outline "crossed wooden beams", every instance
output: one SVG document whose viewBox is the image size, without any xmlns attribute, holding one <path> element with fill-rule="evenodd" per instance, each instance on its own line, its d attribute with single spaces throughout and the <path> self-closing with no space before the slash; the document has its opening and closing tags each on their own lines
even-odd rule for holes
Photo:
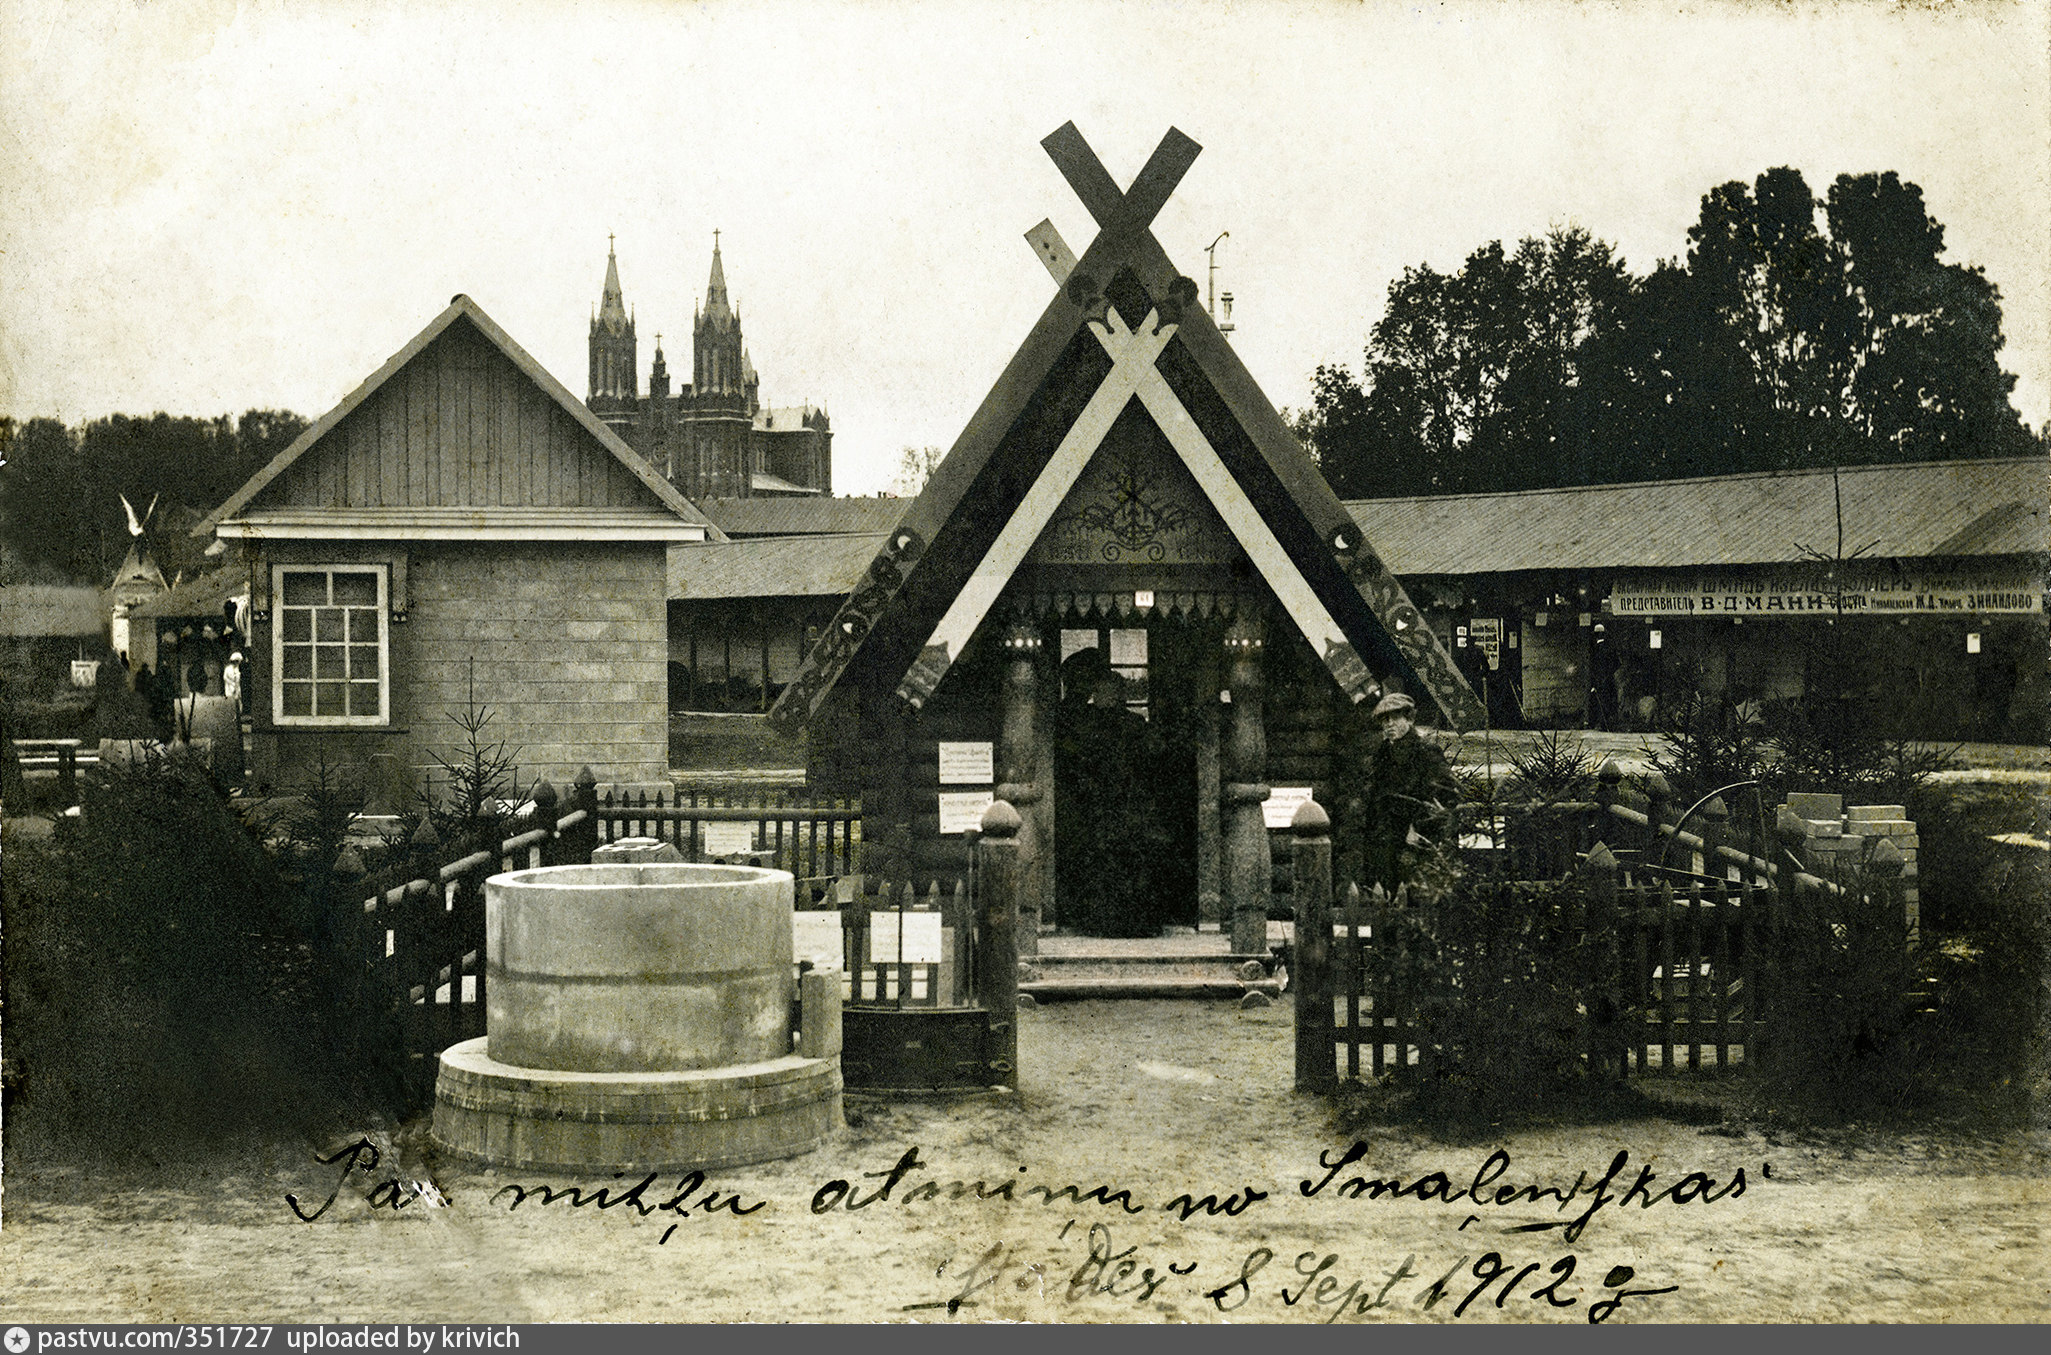
<svg viewBox="0 0 2051 1355">
<path fill-rule="evenodd" d="M 1330 560 L 1313 562 L 1320 572 L 1337 570 L 1381 624 L 1365 637 L 1376 671 L 1413 673 L 1457 728 L 1479 727 L 1484 717 L 1477 699 L 1440 641 L 1303 452 L 1294 435 L 1201 309 L 1195 283 L 1175 269 L 1150 227 L 1201 149 L 1195 141 L 1171 128 L 1127 191 L 1121 191 L 1071 122 L 1044 139 L 1042 145 L 1101 229 L 1079 260 L 1045 220 L 1026 237 L 1061 289 L 961 433 L 956 443 L 770 713 L 781 728 L 799 728 L 815 713 L 976 479 L 985 461 L 1071 337 L 1077 311 L 1113 359 L 1113 378 L 1142 400 L 1342 688 L 1357 701 L 1380 687 L 1235 477 L 1229 473 L 1151 359 L 1175 336 L 1249 438 L 1264 469 L 1297 504 Z M 915 707 L 929 697 L 1034 539 L 1023 503 L 915 658 L 897 692 Z M 1103 435 L 1085 428 L 1028 493 L 1032 509 L 1052 513 Z M 1156 305 L 1139 329 L 1127 331 L 1101 290 L 1120 268 L 1131 268 Z M 1070 466 L 1066 480 L 1045 478 L 1057 465 Z"/>
<path fill-rule="evenodd" d="M 1111 368 L 920 650 L 920 658 L 905 675 L 897 693 L 915 707 L 923 704 L 965 646 L 1126 406 L 1137 397 L 1316 652 L 1341 657 L 1340 680 L 1354 690 L 1372 682 L 1342 630 L 1155 364 L 1177 330 L 1184 308 L 1196 300 L 1194 283 L 1178 275 L 1145 323 L 1131 330 L 1100 292 L 1101 281 L 1077 270 L 1079 264 L 1048 220 L 1030 230 L 1027 237 L 1054 277 L 1087 312 L 1086 324 L 1113 362 Z M 1201 149 L 1195 142 L 1171 128 L 1128 192 L 1121 192 L 1071 122 L 1042 143 L 1104 230 L 1092 257 L 1109 245 L 1122 256 L 1150 237 L 1151 223 Z"/>
<path fill-rule="evenodd" d="M 1128 190 L 1122 192 L 1071 120 L 1044 139 L 1041 144 L 1101 230 L 1116 237 L 1145 234 L 1199 154 L 1202 146 L 1171 126 Z M 1050 222 L 1045 220 L 1026 235 L 1058 284 L 1065 284 L 1076 263 Z"/>
</svg>

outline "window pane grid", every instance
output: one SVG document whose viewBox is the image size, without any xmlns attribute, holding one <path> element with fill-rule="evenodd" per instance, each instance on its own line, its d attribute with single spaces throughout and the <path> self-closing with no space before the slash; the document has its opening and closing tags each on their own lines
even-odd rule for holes
<svg viewBox="0 0 2051 1355">
<path fill-rule="evenodd" d="M 287 570 L 281 580 L 278 651 L 280 716 L 316 719 L 377 719 L 382 717 L 382 674 L 383 614 L 378 605 L 381 575 L 368 571 Z"/>
</svg>

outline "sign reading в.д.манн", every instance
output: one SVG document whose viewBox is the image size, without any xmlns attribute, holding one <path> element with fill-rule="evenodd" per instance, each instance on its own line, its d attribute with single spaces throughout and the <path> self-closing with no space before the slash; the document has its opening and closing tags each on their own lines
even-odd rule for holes
<svg viewBox="0 0 2051 1355">
<path fill-rule="evenodd" d="M 1770 567 L 1744 573 L 1645 575 L 1618 575 L 1608 602 L 1610 614 L 1621 616 L 1735 616 L 1769 618 L 1894 614 L 1969 615 L 1977 613 L 2041 614 L 2045 581 L 2021 567 L 1938 572 L 1865 565 L 1847 567 L 1841 587 L 1830 579 L 1827 565 Z"/>
</svg>

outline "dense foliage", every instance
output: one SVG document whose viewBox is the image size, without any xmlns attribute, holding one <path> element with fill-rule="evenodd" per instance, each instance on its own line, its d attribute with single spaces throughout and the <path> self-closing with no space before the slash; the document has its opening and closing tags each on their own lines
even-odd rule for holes
<svg viewBox="0 0 2051 1355">
<path fill-rule="evenodd" d="M 150 541 L 168 578 L 179 568 L 195 572 L 205 543 L 189 541 L 182 530 L 216 507 L 307 428 L 306 420 L 289 412 L 251 409 L 238 419 L 113 415 L 69 427 L 54 419 L 0 420 L 0 541 L 7 566 L 0 582 L 81 580 L 104 585 L 121 562 L 131 540 L 123 496 L 140 516 L 156 501 Z"/>
<path fill-rule="evenodd" d="M 358 1105 L 390 1058 L 351 1011 L 376 1012 L 383 1006 L 350 988 L 361 969 L 344 939 L 329 935 L 337 912 L 323 891 L 330 874 L 307 854 L 333 850 L 317 831 L 285 833 L 272 848 L 235 813 L 192 760 L 173 756 L 100 766 L 82 781 L 82 815 L 60 820 L 49 842 L 10 842 L 6 874 L 7 1061 L 19 1073 L 18 1100 L 8 1114 L 75 1150 L 126 1153 L 141 1145 L 200 1142 L 229 1131 L 312 1128 L 342 1105 Z"/>
<path fill-rule="evenodd" d="M 1375 945 L 1365 951 L 1372 990 L 1397 995 L 1428 1033 L 1414 1107 L 1429 1116 L 1488 1122 L 1541 1106 L 1579 1088 L 1602 1086 L 1608 1079 L 1585 1063 L 1592 1021 L 1614 1025 L 1625 1018 L 1616 916 L 1590 915 L 1588 891 L 1578 879 L 1520 880 L 1461 866 L 1456 853 L 1440 847 L 1419 853 L 1402 906 L 1389 910 Z"/>
<path fill-rule="evenodd" d="M 1645 277 L 1632 276 L 1612 248 L 1577 227 L 1476 250 L 1451 274 L 1419 264 L 1390 286 L 1386 310 L 1369 335 L 1360 378 L 1343 366 L 1320 366 L 1298 427 L 1341 497 L 1389 497 L 1619 482 L 1763 470 L 2027 454 L 2035 444 L 2009 399 L 2014 380 L 1996 361 L 2004 340 L 1998 291 L 1978 267 L 1944 262 L 1944 227 L 1926 212 L 1921 190 L 1891 172 L 1840 176 L 1819 203 L 1798 171 L 1782 167 L 1705 194 L 1685 262 L 1662 261 Z"/>
</svg>

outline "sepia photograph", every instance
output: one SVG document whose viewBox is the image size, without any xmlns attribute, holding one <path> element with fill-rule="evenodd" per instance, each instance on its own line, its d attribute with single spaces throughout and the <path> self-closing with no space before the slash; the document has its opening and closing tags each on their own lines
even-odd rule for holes
<svg viewBox="0 0 2051 1355">
<path fill-rule="evenodd" d="M 1096 0 L 1033 6 L 978 0 L 0 0 L 0 1326 L 9 1355 L 116 1342 L 233 1348 L 514 1349 L 562 1324 L 2043 1323 L 2051 1308 L 2051 1 Z"/>
</svg>

